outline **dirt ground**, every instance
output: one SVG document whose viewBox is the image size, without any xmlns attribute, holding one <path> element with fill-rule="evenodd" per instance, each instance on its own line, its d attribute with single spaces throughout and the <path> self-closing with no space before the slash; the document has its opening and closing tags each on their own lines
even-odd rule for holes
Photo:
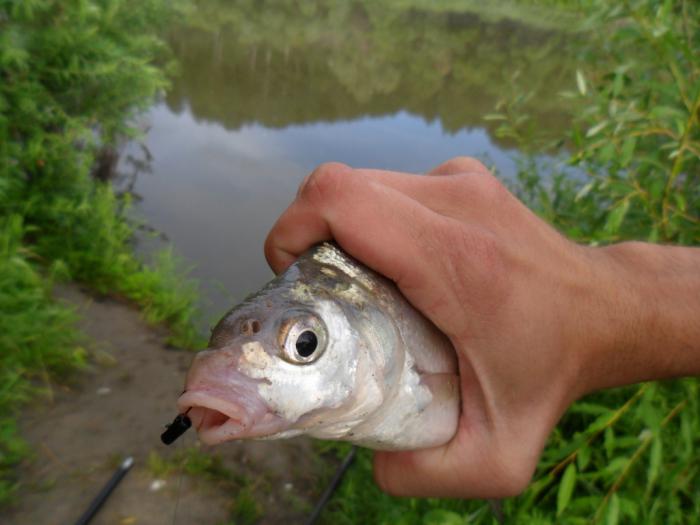
<svg viewBox="0 0 700 525">
<path fill-rule="evenodd" d="M 71 285 L 57 290 L 59 298 L 75 305 L 82 318 L 81 327 L 88 337 L 86 345 L 90 353 L 90 367 L 70 386 L 53 386 L 53 400 L 44 398 L 27 409 L 21 420 L 22 431 L 35 453 L 34 460 L 22 466 L 20 474 L 21 485 L 16 504 L 0 522 L 9 525 L 69 524 L 75 522 L 114 471 L 116 465 L 126 456 L 134 456 L 134 466 L 93 521 L 93 525 L 141 525 L 218 524 L 227 523 L 230 505 L 236 494 L 226 493 L 219 484 L 192 476 L 173 474 L 157 482 L 146 461 L 152 450 L 166 457 L 196 443 L 195 433 L 190 431 L 171 447 L 163 446 L 158 438 L 164 427 L 176 415 L 175 400 L 180 393 L 192 353 L 167 349 L 164 331 L 148 327 L 133 308 L 114 299 L 95 299 Z M 322 487 L 319 481 L 327 475 L 329 467 L 314 452 L 308 439 L 272 442 L 254 441 L 224 444 L 213 451 L 220 454 L 226 467 L 247 479 L 262 512 L 261 524 L 302 523 Z"/>
</svg>

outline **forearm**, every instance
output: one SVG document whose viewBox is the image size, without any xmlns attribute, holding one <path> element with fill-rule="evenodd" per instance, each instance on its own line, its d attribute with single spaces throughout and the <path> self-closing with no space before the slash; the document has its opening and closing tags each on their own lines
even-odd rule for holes
<svg viewBox="0 0 700 525">
<path fill-rule="evenodd" d="M 600 303 L 607 305 L 598 312 L 603 316 L 599 320 L 607 336 L 600 339 L 606 342 L 591 349 L 585 361 L 586 391 L 649 380 L 688 376 L 700 376 L 700 249 L 630 242 L 597 249 L 604 260 L 605 278 L 601 280 L 602 285 Z"/>
</svg>

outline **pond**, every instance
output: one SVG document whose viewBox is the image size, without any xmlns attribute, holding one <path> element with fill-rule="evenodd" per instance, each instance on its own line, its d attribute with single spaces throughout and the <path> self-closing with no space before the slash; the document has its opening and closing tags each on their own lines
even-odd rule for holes
<svg viewBox="0 0 700 525">
<path fill-rule="evenodd" d="M 566 37 L 550 30 L 533 28 L 507 19 L 485 19 L 468 10 L 438 10 L 423 2 L 359 2 L 319 1 L 230 3 L 212 0 L 198 3 L 199 8 L 169 30 L 168 38 L 179 67 L 168 92 L 144 117 L 146 132 L 142 142 L 127 145 L 119 165 L 123 184 L 129 184 L 136 197 L 133 212 L 168 240 L 200 284 L 203 308 L 208 323 L 272 277 L 261 250 L 268 230 L 293 197 L 302 178 L 321 162 L 338 161 L 357 167 L 372 167 L 420 173 L 456 155 L 478 156 L 505 178 L 514 177 L 518 152 L 513 142 L 497 136 L 498 122 L 483 120 L 500 102 L 531 93 L 535 94 L 522 107 L 540 127 L 557 131 L 567 126 L 569 119 L 556 94 L 570 85 L 574 74 L 561 48 Z M 145 252 L 164 244 L 160 239 L 144 235 L 140 245 Z"/>
</svg>

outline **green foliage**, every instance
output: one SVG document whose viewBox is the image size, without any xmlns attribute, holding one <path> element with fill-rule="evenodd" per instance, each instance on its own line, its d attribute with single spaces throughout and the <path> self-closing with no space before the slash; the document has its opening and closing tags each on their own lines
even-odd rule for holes
<svg viewBox="0 0 700 525">
<path fill-rule="evenodd" d="M 20 216 L 14 215 L 0 219 L 0 324 L 0 413 L 0 504 L 7 502 L 15 485 L 13 470 L 15 464 L 29 451 L 19 438 L 14 418 L 16 406 L 29 398 L 33 389 L 33 382 L 43 382 L 49 373 L 63 373 L 71 369 L 80 367 L 84 363 L 85 353 L 79 344 L 78 335 L 74 327 L 75 315 L 68 307 L 50 302 L 48 295 L 50 284 L 35 268 L 30 262 L 34 254 L 21 244 L 26 231 Z"/>
<path fill-rule="evenodd" d="M 167 85 L 164 71 L 168 68 L 165 44 L 154 35 L 171 20 L 180 5 L 157 0 L 24 0 L 0 0 L 0 251 L 0 408 L 0 503 L 8 500 L 16 482 L 13 467 L 27 452 L 17 435 L 14 419 L 21 404 L 38 391 L 50 389 L 50 379 L 59 378 L 82 365 L 86 357 L 74 327 L 75 316 L 68 307 L 55 303 L 51 297 L 52 280 L 74 278 L 92 286 L 98 292 L 118 292 L 142 305 L 148 320 L 170 324 L 176 342 L 187 345 L 196 337 L 190 322 L 193 311 L 193 288 L 184 281 L 170 254 L 163 254 L 150 269 L 135 259 L 130 243 L 132 229 L 122 216 L 123 203 L 119 202 L 108 185 L 90 176 L 94 162 L 112 151 L 120 138 L 133 135 L 130 118 L 153 101 L 153 97 Z"/>
<path fill-rule="evenodd" d="M 578 93 L 565 93 L 570 97 L 576 97 L 583 108 L 570 140 L 573 153 L 570 163 L 587 176 L 584 184 L 558 182 L 559 187 L 544 194 L 542 185 L 537 185 L 540 192 L 530 203 L 567 234 L 582 241 L 600 243 L 629 239 L 695 244 L 700 243 L 700 107 L 700 11 L 696 2 L 657 2 L 640 0 L 622 5 L 601 2 L 588 23 L 589 28 L 616 28 L 606 36 L 603 51 L 588 51 L 588 68 L 577 71 Z"/>
<path fill-rule="evenodd" d="M 525 202 L 567 235 L 582 242 L 598 244 L 634 239 L 700 245 L 700 4 L 689 1 L 633 0 L 622 2 L 592 1 L 578 4 L 590 15 L 585 22 L 586 40 L 595 42 L 596 48 L 582 48 L 578 71 L 571 76 L 575 90 L 561 94 L 579 117 L 565 138 L 538 133 L 537 121 L 526 113 L 528 94 L 517 93 L 486 118 L 501 125 L 498 132 L 513 139 L 533 155 L 522 162 L 516 191 Z M 673 524 L 700 523 L 700 386 L 697 378 L 660 383 L 650 383 L 597 393 L 574 404 L 549 439 L 533 481 L 525 493 L 502 503 L 506 524 Z M 363 452 L 328 508 L 325 523 L 492 523 L 496 520 L 483 502 L 389 498 L 371 484 L 371 455 Z M 545 165 L 536 152 L 556 146 L 564 148 L 559 155 L 568 159 L 565 168 L 558 164 Z"/>
</svg>

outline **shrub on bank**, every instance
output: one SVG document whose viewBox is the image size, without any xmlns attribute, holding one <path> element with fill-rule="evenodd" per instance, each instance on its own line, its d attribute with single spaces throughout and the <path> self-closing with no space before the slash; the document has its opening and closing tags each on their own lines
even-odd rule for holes
<svg viewBox="0 0 700 525">
<path fill-rule="evenodd" d="M 0 504 L 10 498 L 16 481 L 12 467 L 28 452 L 16 433 L 15 417 L 20 405 L 39 390 L 49 388 L 49 381 L 79 367 L 85 358 L 75 326 L 75 315 L 69 308 L 51 300 L 51 284 L 55 278 L 74 278 L 98 291 L 121 294 L 143 306 L 148 320 L 170 324 L 176 344 L 190 344 L 196 336 L 190 321 L 194 309 L 194 290 L 178 276 L 171 256 L 163 255 L 154 267 L 146 267 L 135 258 L 130 243 L 132 229 L 120 212 L 122 207 L 108 183 L 91 176 L 97 160 L 110 156 L 119 140 L 132 135 L 132 117 L 151 103 L 155 95 L 166 86 L 167 55 L 164 43 L 156 36 L 182 5 L 161 0 L 91 0 L 75 1 L 41 0 L 0 0 L 0 303 L 2 314 L 0 318 Z"/>
</svg>

